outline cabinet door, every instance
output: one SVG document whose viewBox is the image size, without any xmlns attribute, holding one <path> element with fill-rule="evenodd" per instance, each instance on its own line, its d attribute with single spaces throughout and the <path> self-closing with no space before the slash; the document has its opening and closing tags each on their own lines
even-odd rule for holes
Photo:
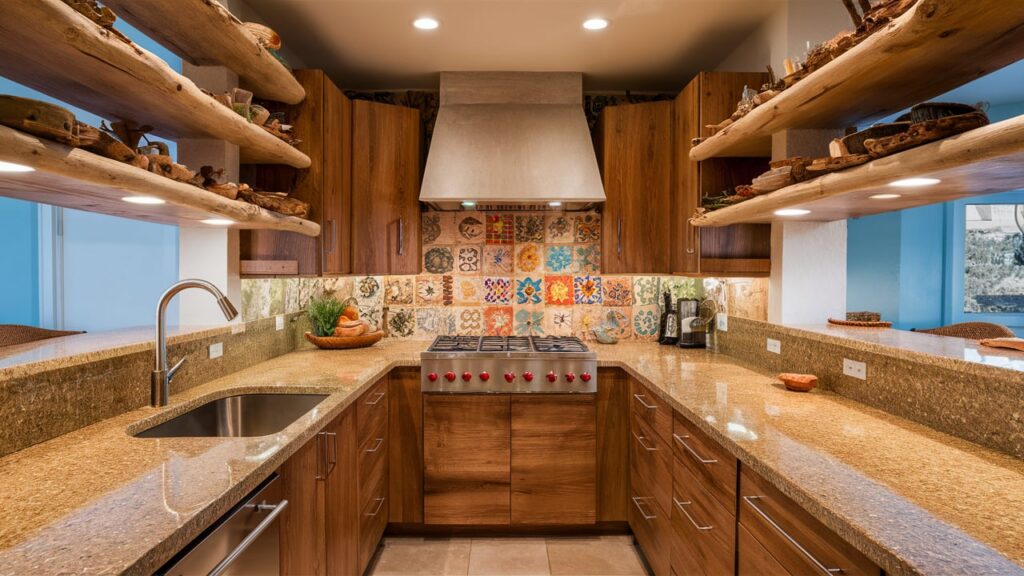
<svg viewBox="0 0 1024 576">
<path fill-rule="evenodd" d="M 325 143 L 323 154 L 323 215 L 321 225 L 321 243 L 323 247 L 323 274 L 346 274 L 351 272 L 351 233 L 352 211 L 351 189 L 352 141 L 352 103 L 332 82 L 325 80 L 323 139 Z"/>
<path fill-rule="evenodd" d="M 597 421 L 597 461 L 598 521 L 606 522 L 615 521 L 626 522 L 629 517 L 629 444 L 630 437 L 629 394 L 630 383 L 627 374 L 620 369 L 598 368 L 598 389 L 596 401 Z"/>
<path fill-rule="evenodd" d="M 420 214 L 418 201 L 421 171 L 421 127 L 419 111 L 409 108 L 359 100 L 353 102 L 353 121 L 352 200 L 353 212 L 360 215 L 352 221 L 352 269 L 357 274 L 415 274 L 419 272 L 420 252 L 419 228 Z"/>
<path fill-rule="evenodd" d="M 326 477 L 323 483 L 326 490 L 326 510 L 327 574 L 356 574 L 359 557 L 358 520 L 355 512 L 358 508 L 357 489 L 354 463 L 357 458 L 355 410 L 348 409 L 324 430 L 325 452 L 327 459 Z"/>
<path fill-rule="evenodd" d="M 389 521 L 393 523 L 423 523 L 423 395 L 420 389 L 420 370 L 416 368 L 398 368 L 390 374 L 389 453 Z"/>
<path fill-rule="evenodd" d="M 666 101 L 606 107 L 601 115 L 599 160 L 607 199 L 602 218 L 602 269 L 604 273 L 666 273 L 670 267 L 672 170 L 673 102 Z"/>
<path fill-rule="evenodd" d="M 516 524 L 593 524 L 596 520 L 596 408 L 594 395 L 516 395 L 511 399 L 511 523 Z"/>
<path fill-rule="evenodd" d="M 503 524 L 510 523 L 510 397 L 506 395 L 465 395 L 425 394 L 424 399 L 424 517 L 426 524 Z"/>
<path fill-rule="evenodd" d="M 672 272 L 676 274 L 697 274 L 700 270 L 700 256 L 699 229 L 688 222 L 701 202 L 699 163 L 689 160 L 689 154 L 692 147 L 692 139 L 700 136 L 700 75 L 683 88 L 675 100 L 674 113 L 674 163 L 672 207 L 673 219 L 675 223 L 672 227 Z"/>
<path fill-rule="evenodd" d="M 325 531 L 325 490 L 324 481 L 326 438 L 322 435 L 317 435 L 284 463 L 279 470 L 284 497 L 290 503 L 281 516 L 280 535 L 280 547 L 281 575 L 322 575 L 327 573 Z"/>
</svg>

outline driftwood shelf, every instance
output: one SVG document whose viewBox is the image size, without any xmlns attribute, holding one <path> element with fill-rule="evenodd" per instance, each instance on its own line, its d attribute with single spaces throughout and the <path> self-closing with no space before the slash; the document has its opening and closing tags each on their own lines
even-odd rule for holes
<svg viewBox="0 0 1024 576">
<path fill-rule="evenodd" d="M 1024 115 L 872 161 L 857 167 L 786 187 L 735 205 L 710 212 L 690 221 L 696 226 L 722 226 L 740 223 L 759 223 L 775 221 L 832 221 L 892 211 L 964 198 L 1008 191 L 1024 187 Z M 941 179 L 940 185 L 913 188 L 895 188 L 888 186 L 890 182 L 910 177 L 928 177 Z M 799 208 L 811 210 L 810 214 L 798 217 L 778 217 L 773 212 L 786 208 Z M 894 193 L 903 195 L 895 199 L 871 199 L 872 194 Z"/>
<path fill-rule="evenodd" d="M 33 136 L 4 126 L 0 126 L 0 160 L 33 167 L 36 171 L 27 173 L 0 173 L 0 195 L 30 201 L 152 222 L 185 226 L 206 226 L 199 221 L 211 218 L 227 218 L 235 221 L 237 228 L 291 231 L 308 236 L 317 236 L 321 228 L 316 223 L 295 217 L 279 215 L 248 203 L 229 199 L 196 187 L 178 182 L 120 162 Z M 140 205 L 124 202 L 122 198 L 135 195 L 153 196 L 167 201 L 162 205 Z"/>
<path fill-rule="evenodd" d="M 261 98 L 297 105 L 305 96 L 304 90 L 288 69 L 267 50 L 263 48 L 230 12 L 215 1 L 205 0 L 105 0 L 103 4 L 114 10 L 117 15 L 190 63 L 203 66 L 210 65 L 225 66 L 237 74 L 241 85 Z"/>
<path fill-rule="evenodd" d="M 690 159 L 699 161 L 718 156 L 769 156 L 771 151 L 770 135 L 775 132 L 793 128 L 842 128 L 889 115 L 939 95 L 1024 57 L 1024 2 L 1001 0 L 919 0 L 912 9 L 861 43 L 690 150 Z"/>
<path fill-rule="evenodd" d="M 158 57 L 109 33 L 59 0 L 15 0 L 4 3 L 3 16 L 0 20 L 0 75 L 111 120 L 123 119 L 154 127 L 154 134 L 171 139 L 200 138 L 224 140 L 239 145 L 242 162 L 290 165 L 297 168 L 307 168 L 311 161 L 306 155 L 246 120 L 201 91 L 193 82 L 176 72 Z"/>
</svg>

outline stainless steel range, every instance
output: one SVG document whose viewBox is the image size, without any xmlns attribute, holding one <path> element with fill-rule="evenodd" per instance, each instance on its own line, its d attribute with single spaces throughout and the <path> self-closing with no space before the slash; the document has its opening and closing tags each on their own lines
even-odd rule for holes
<svg viewBox="0 0 1024 576">
<path fill-rule="evenodd" d="M 429 392 L 475 393 L 595 393 L 597 384 L 597 368 L 596 353 L 590 351 L 582 341 L 574 337 L 552 337 L 518 336 L 502 337 L 438 336 L 427 351 L 421 353 L 422 375 L 422 391 Z"/>
</svg>

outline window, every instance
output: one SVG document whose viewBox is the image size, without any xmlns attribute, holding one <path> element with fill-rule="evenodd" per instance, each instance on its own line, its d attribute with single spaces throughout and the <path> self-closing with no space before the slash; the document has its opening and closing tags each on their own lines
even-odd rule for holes
<svg viewBox="0 0 1024 576">
<path fill-rule="evenodd" d="M 964 231 L 964 285 L 963 313 L 1024 313 L 1024 204 L 967 204 L 965 208 Z"/>
</svg>

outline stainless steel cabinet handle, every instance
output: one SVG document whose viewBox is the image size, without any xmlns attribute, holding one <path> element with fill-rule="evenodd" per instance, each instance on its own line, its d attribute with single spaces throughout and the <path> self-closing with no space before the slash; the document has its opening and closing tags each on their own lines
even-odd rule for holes
<svg viewBox="0 0 1024 576">
<path fill-rule="evenodd" d="M 374 512 L 365 514 L 368 516 L 376 516 L 381 510 L 383 506 L 385 498 L 381 497 L 383 498 L 378 498 L 374 499 L 379 503 L 374 511 Z"/>
<path fill-rule="evenodd" d="M 763 510 L 755 504 L 755 501 L 763 498 L 762 496 L 742 496 L 743 500 L 763 519 L 767 522 L 782 536 L 800 552 L 817 568 L 824 574 L 828 575 L 842 573 L 844 569 L 838 568 L 828 568 L 816 558 L 796 540 L 791 536 L 780 526 Z"/>
<path fill-rule="evenodd" d="M 375 397 L 372 401 L 368 400 L 366 402 L 367 405 L 376 406 L 386 394 L 383 392 L 379 392 L 375 394 Z"/>
<path fill-rule="evenodd" d="M 689 501 L 683 502 L 673 498 L 673 500 L 678 509 L 682 512 L 693 526 L 698 530 L 704 531 L 713 529 L 711 525 L 703 526 L 698 524 L 687 510 L 686 507 L 693 504 Z"/>
<path fill-rule="evenodd" d="M 364 452 L 369 453 L 374 453 L 378 451 L 382 446 L 384 442 L 384 438 L 377 438 L 374 446 L 372 449 L 368 449 Z"/>
<path fill-rule="evenodd" d="M 656 451 L 659 449 L 656 447 L 652 447 L 648 446 L 644 440 L 644 436 L 640 436 L 633 432 L 634 437 L 641 446 L 647 451 Z"/>
<path fill-rule="evenodd" d="M 643 398 L 643 395 L 639 394 L 634 394 L 634 398 L 644 406 L 645 408 L 650 409 L 657 409 L 657 405 L 650 405 L 645 402 Z"/>
<path fill-rule="evenodd" d="M 622 231 L 623 227 L 622 224 L 622 217 L 618 215 L 617 222 L 617 255 L 621 257 L 623 249 L 622 240 Z"/>
<path fill-rule="evenodd" d="M 337 463 L 337 433 L 331 432 L 324 432 L 328 447 L 328 467 L 325 475 L 328 476 L 334 471 Z"/>
<path fill-rule="evenodd" d="M 703 464 L 710 464 L 717 463 L 718 459 L 706 459 L 700 456 L 684 439 L 690 438 L 690 436 L 686 435 L 673 434 L 673 438 L 694 458 L 699 462 Z"/>
<path fill-rule="evenodd" d="M 398 225 L 398 250 L 397 252 L 399 256 L 404 255 L 404 218 L 399 218 Z"/>
<path fill-rule="evenodd" d="M 645 498 L 637 497 L 632 497 L 632 501 L 642 515 L 643 519 L 648 520 L 655 519 L 657 515 L 648 515 L 643 508 L 639 501 Z"/>
<path fill-rule="evenodd" d="M 262 511 L 271 510 L 267 517 L 262 520 L 242 541 L 209 572 L 208 576 L 219 576 L 265 531 L 288 506 L 288 500 L 283 500 L 274 506 L 260 505 L 256 506 L 258 511 Z"/>
</svg>

